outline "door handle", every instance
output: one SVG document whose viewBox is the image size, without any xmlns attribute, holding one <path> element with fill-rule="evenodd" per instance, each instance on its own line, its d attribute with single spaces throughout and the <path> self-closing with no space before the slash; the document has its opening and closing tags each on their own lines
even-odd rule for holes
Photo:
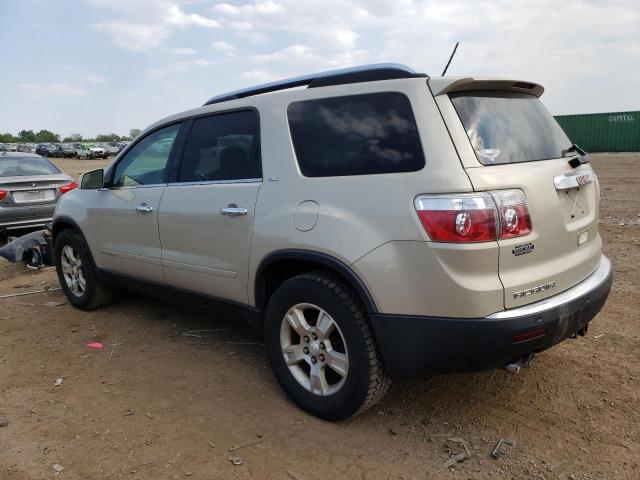
<svg viewBox="0 0 640 480">
<path fill-rule="evenodd" d="M 142 204 L 136 207 L 136 211 L 140 213 L 149 213 L 153 211 L 153 207 L 149 206 L 145 203 L 142 203 Z"/>
<path fill-rule="evenodd" d="M 223 215 L 234 216 L 247 215 L 248 211 L 248 209 L 246 208 L 238 207 L 234 204 L 231 204 L 227 207 L 220 210 Z"/>
</svg>

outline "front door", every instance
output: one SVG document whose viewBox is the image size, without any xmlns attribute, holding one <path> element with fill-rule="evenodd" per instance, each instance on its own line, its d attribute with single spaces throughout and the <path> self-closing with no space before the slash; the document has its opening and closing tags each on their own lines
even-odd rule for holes
<svg viewBox="0 0 640 480">
<path fill-rule="evenodd" d="M 249 257 L 255 207 L 261 182 L 261 172 L 257 113 L 251 110 L 211 115 L 195 119 L 187 137 L 177 182 L 167 185 L 161 201 L 158 218 L 162 248 L 162 263 L 168 284 L 174 287 L 247 304 L 247 284 Z"/>
<path fill-rule="evenodd" d="M 140 140 L 118 162 L 113 168 L 112 175 L 105 187 L 98 192 L 99 199 L 88 210 L 88 221 L 94 244 L 92 249 L 98 265 L 101 269 L 163 284 L 165 281 L 160 260 L 161 252 L 158 228 L 158 211 L 162 194 L 166 185 L 167 167 L 180 124 L 174 124 L 152 132 Z"/>
</svg>

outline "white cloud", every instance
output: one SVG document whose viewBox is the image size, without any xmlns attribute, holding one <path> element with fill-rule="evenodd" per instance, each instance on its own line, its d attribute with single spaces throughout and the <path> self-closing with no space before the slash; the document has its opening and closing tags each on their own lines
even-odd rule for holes
<svg viewBox="0 0 640 480">
<path fill-rule="evenodd" d="M 82 79 L 90 82 L 99 83 L 103 83 L 107 81 L 107 80 L 104 76 L 95 74 L 85 74 L 81 76 Z"/>
<path fill-rule="evenodd" d="M 183 73 L 192 69 L 212 66 L 217 64 L 214 61 L 203 58 L 198 58 L 192 60 L 176 62 L 170 64 L 162 68 L 151 69 L 148 73 L 152 76 L 158 78 L 162 78 L 171 75 Z"/>
<path fill-rule="evenodd" d="M 192 48 L 178 47 L 168 47 L 167 50 L 169 52 L 176 55 L 195 55 L 198 51 Z"/>
<path fill-rule="evenodd" d="M 84 96 L 89 95 L 87 91 L 81 87 L 75 85 L 64 83 L 55 83 L 53 84 L 19 84 L 18 87 L 25 92 L 34 96 Z"/>
<path fill-rule="evenodd" d="M 236 6 L 226 3 L 217 4 L 213 8 L 214 12 L 231 16 L 251 16 L 256 15 L 264 17 L 272 17 L 284 15 L 286 12 L 285 8 L 279 3 L 269 0 L 264 1 L 260 1 L 250 4 L 245 4 L 240 6 Z"/>
<path fill-rule="evenodd" d="M 195 13 L 188 13 L 182 10 L 178 4 L 167 0 L 90 0 L 94 5 L 101 8 L 109 9 L 114 19 L 94 23 L 93 27 L 108 34 L 116 44 L 124 48 L 135 51 L 149 50 L 162 44 L 165 39 L 169 37 L 175 28 L 186 28 L 192 26 L 208 28 L 217 28 L 221 25 L 217 20 Z"/>
<path fill-rule="evenodd" d="M 232 52 L 236 50 L 235 46 L 224 41 L 213 41 L 211 45 L 214 49 L 225 52 Z"/>
<path fill-rule="evenodd" d="M 220 26 L 218 21 L 213 19 L 207 18 L 196 13 L 187 14 L 180 10 L 179 6 L 174 4 L 168 8 L 168 15 L 167 19 L 170 24 L 178 25 L 180 26 L 195 25 L 208 28 L 216 28 Z"/>
<path fill-rule="evenodd" d="M 248 71 L 244 72 L 239 76 L 243 79 L 248 81 L 248 83 L 265 83 L 277 80 L 282 77 L 271 72 L 261 69 L 256 69 Z"/>
<path fill-rule="evenodd" d="M 98 30 L 108 33 L 116 44 L 126 49 L 137 51 L 141 51 L 156 47 L 162 43 L 170 35 L 170 30 L 164 26 L 156 25 L 148 25 L 123 21 L 107 21 L 94 23 L 94 27 Z"/>
<path fill-rule="evenodd" d="M 233 21 L 229 23 L 229 26 L 233 29 L 238 31 L 245 32 L 253 29 L 253 24 L 249 22 Z"/>
</svg>

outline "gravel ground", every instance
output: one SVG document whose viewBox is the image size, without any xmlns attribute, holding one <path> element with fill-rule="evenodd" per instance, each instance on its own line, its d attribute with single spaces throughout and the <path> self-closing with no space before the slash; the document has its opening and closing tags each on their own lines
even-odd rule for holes
<svg viewBox="0 0 640 480">
<path fill-rule="evenodd" d="M 190 309 L 130 294 L 108 307 L 92 313 L 77 311 L 67 304 L 59 291 L 0 300 L 0 412 L 9 422 L 0 429 L 0 479 L 83 479 L 266 478 L 302 480 L 331 478 L 383 479 L 466 478 L 613 479 L 640 479 L 640 295 L 640 154 L 604 154 L 591 156 L 602 186 L 601 229 L 607 255 L 612 259 L 617 274 L 610 299 L 585 338 L 570 340 L 538 356 L 532 367 L 516 377 L 500 371 L 395 382 L 390 395 L 374 409 L 343 423 L 328 423 L 304 414 L 286 399 L 270 373 L 260 340 L 238 319 L 200 308 Z M 32 272 L 1 260 L 0 265 L 0 296 L 58 285 L 54 270 Z M 101 161 L 62 160 L 55 162 L 73 175 L 105 164 Z M 463 438 L 472 456 L 451 468 L 442 468 L 444 462 L 465 449 L 451 438 Z M 498 461 L 489 457 L 497 439 L 514 437 L 517 446 L 507 447 Z M 103 342 L 104 350 L 88 350 L 87 342 Z"/>
</svg>

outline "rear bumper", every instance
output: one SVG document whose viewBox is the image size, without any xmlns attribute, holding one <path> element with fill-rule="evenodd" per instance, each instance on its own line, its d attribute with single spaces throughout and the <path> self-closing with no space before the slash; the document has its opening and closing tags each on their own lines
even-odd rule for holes
<svg viewBox="0 0 640 480">
<path fill-rule="evenodd" d="M 584 329 L 597 314 L 605 303 L 613 281 L 613 273 L 610 261 L 603 255 L 597 270 L 585 280 L 568 290 L 550 298 L 521 307 L 502 311 L 483 318 L 448 318 L 379 314 L 370 314 L 371 323 L 378 342 L 387 372 L 393 377 L 413 377 L 443 373 L 480 371 L 496 368 L 529 353 L 543 351 Z"/>
<path fill-rule="evenodd" d="M 0 231 L 5 230 L 36 227 L 43 226 L 51 221 L 56 207 L 56 202 L 41 205 L 0 207 Z"/>
</svg>

